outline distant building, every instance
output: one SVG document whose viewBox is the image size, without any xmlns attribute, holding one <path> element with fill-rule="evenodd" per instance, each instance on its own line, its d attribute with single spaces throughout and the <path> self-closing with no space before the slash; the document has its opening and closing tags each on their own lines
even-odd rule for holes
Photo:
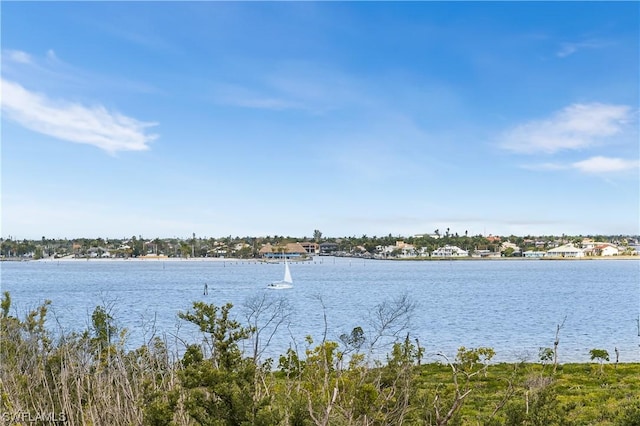
<svg viewBox="0 0 640 426">
<path fill-rule="evenodd" d="M 543 248 L 548 244 L 544 241 L 539 241 L 539 240 L 534 242 L 534 246 L 537 248 Z"/>
<path fill-rule="evenodd" d="M 316 255 L 319 251 L 319 244 L 312 242 L 303 242 L 299 243 L 305 250 L 307 254 Z"/>
<path fill-rule="evenodd" d="M 433 257 L 468 257 L 469 255 L 468 251 L 462 249 L 456 246 L 445 245 L 444 247 L 441 247 L 433 251 L 431 255 Z"/>
<path fill-rule="evenodd" d="M 327 242 L 319 244 L 319 249 L 320 255 L 328 255 L 338 250 L 339 247 L 337 243 L 330 242 Z"/>
<path fill-rule="evenodd" d="M 265 244 L 259 251 L 260 256 L 264 258 L 272 259 L 293 258 L 299 258 L 307 255 L 307 251 L 305 249 L 301 244 L 296 242 L 297 243 L 288 243 L 284 246 L 278 246 L 274 247 L 269 243 Z"/>
<path fill-rule="evenodd" d="M 483 249 L 481 250 L 475 250 L 473 251 L 471 256 L 475 258 L 497 258 L 501 257 L 501 253 L 499 252 L 494 252 L 487 249 Z"/>
<path fill-rule="evenodd" d="M 615 256 L 619 255 L 620 251 L 618 247 L 612 244 L 607 243 L 603 243 L 603 244 L 596 245 L 593 249 L 594 253 L 594 255 L 601 256 Z"/>
<path fill-rule="evenodd" d="M 376 252 L 380 254 L 381 256 L 386 257 L 390 255 L 396 250 L 396 246 L 394 245 L 387 245 L 385 246 L 380 245 L 376 246 Z"/>
<path fill-rule="evenodd" d="M 414 238 L 423 238 L 427 237 L 435 239 L 439 239 L 443 237 L 442 236 L 434 233 L 435 234 L 416 234 L 415 233 Z"/>
<path fill-rule="evenodd" d="M 546 256 L 547 257 L 552 257 L 575 258 L 580 258 L 585 257 L 585 252 L 583 249 L 576 247 L 571 243 L 548 250 Z"/>
<path fill-rule="evenodd" d="M 275 249 L 269 242 L 261 247 L 259 251 L 259 255 L 262 257 L 272 257 L 275 251 Z"/>
<path fill-rule="evenodd" d="M 239 251 L 245 248 L 250 247 L 251 247 L 249 244 L 245 243 L 238 243 L 234 245 L 233 250 L 235 251 Z"/>
<path fill-rule="evenodd" d="M 403 241 L 396 241 L 395 248 L 395 249 L 398 253 L 400 257 L 415 257 L 416 253 L 415 246 L 411 244 L 406 243 Z"/>
<path fill-rule="evenodd" d="M 523 257 L 528 258 L 540 258 L 545 257 L 546 253 L 545 251 L 537 251 L 529 250 L 522 253 Z"/>
</svg>

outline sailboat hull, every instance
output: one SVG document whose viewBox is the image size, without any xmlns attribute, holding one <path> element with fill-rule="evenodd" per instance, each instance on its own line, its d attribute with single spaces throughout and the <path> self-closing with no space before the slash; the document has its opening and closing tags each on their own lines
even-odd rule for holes
<svg viewBox="0 0 640 426">
<path fill-rule="evenodd" d="M 268 285 L 266 289 L 289 289 L 293 287 L 293 282 L 290 271 L 288 262 L 285 257 L 285 267 L 284 278 L 282 281 L 274 282 Z"/>
<path fill-rule="evenodd" d="M 267 289 L 278 290 L 285 289 L 289 289 L 293 287 L 292 283 L 288 283 L 283 281 L 281 282 L 276 282 L 272 283 L 267 286 Z"/>
</svg>

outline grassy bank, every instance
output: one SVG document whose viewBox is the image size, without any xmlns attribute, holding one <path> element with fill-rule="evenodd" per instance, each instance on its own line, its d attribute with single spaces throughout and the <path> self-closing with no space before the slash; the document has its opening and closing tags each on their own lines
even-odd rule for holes
<svg viewBox="0 0 640 426">
<path fill-rule="evenodd" d="M 489 366 L 486 375 L 475 378 L 473 390 L 466 400 L 455 423 L 468 425 L 487 424 L 542 424 L 593 425 L 640 425 L 640 363 L 604 365 L 601 372 L 599 364 L 560 364 L 554 374 L 551 366 L 538 363 L 519 364 L 515 363 L 504 363 Z M 451 369 L 442 364 L 431 364 L 420 367 L 418 380 L 418 389 L 433 389 L 451 382 Z M 532 415 L 526 420 L 522 415 L 528 411 Z"/>
</svg>

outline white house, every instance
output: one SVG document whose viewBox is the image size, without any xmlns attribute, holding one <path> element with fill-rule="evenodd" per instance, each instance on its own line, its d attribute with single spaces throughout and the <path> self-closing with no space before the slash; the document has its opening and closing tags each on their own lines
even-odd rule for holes
<svg viewBox="0 0 640 426">
<path fill-rule="evenodd" d="M 378 246 L 376 247 L 376 251 L 385 257 L 395 253 L 400 257 L 416 257 L 416 250 L 414 245 L 408 244 L 403 241 L 396 241 L 396 245 Z"/>
<path fill-rule="evenodd" d="M 474 250 L 471 255 L 472 257 L 477 258 L 500 258 L 502 253 L 498 252 L 493 252 L 487 249 L 482 249 L 484 250 Z"/>
<path fill-rule="evenodd" d="M 583 249 L 575 247 L 572 243 L 570 243 L 548 250 L 545 257 L 553 257 L 576 258 L 580 258 L 585 257 L 585 253 Z"/>
<path fill-rule="evenodd" d="M 468 251 L 462 249 L 456 246 L 445 245 L 444 247 L 441 247 L 436 250 L 432 252 L 431 257 L 466 257 L 469 255 Z"/>
<path fill-rule="evenodd" d="M 416 255 L 416 250 L 414 245 L 406 243 L 403 241 L 396 241 L 396 248 L 401 252 L 400 256 L 403 257 L 415 257 Z"/>
<path fill-rule="evenodd" d="M 502 242 L 500 246 L 500 250 L 503 251 L 509 248 L 513 249 L 515 251 L 520 251 L 520 249 L 516 244 L 506 241 L 508 242 Z"/>
<path fill-rule="evenodd" d="M 523 252 L 523 257 L 530 258 L 540 258 L 545 257 L 546 253 L 547 252 L 541 251 L 537 251 L 530 250 Z"/>
<path fill-rule="evenodd" d="M 596 255 L 603 256 L 615 256 L 619 255 L 619 251 L 618 247 L 612 244 L 604 243 L 605 244 L 601 244 L 594 247 L 594 251 Z"/>
</svg>

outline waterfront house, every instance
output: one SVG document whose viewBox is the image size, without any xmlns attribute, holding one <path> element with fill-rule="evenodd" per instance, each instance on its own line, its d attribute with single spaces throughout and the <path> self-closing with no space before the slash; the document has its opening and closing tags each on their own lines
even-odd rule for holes
<svg viewBox="0 0 640 426">
<path fill-rule="evenodd" d="M 534 242 L 534 247 L 537 248 L 543 248 L 547 246 L 547 242 L 539 240 L 538 240 Z"/>
<path fill-rule="evenodd" d="M 431 257 L 468 257 L 469 255 L 468 251 L 462 249 L 456 246 L 445 245 L 444 247 L 440 247 L 432 252 Z"/>
<path fill-rule="evenodd" d="M 490 250 L 486 249 L 477 249 L 479 250 L 474 250 L 471 255 L 472 257 L 477 258 L 500 258 L 502 253 L 498 252 L 494 252 Z"/>
<path fill-rule="evenodd" d="M 387 246 L 378 245 L 375 250 L 381 257 L 385 258 L 393 255 L 394 251 L 396 250 L 396 246 L 394 245 L 385 245 Z"/>
<path fill-rule="evenodd" d="M 290 257 L 300 257 L 308 255 L 307 251 L 300 243 L 296 242 L 297 243 L 287 243 L 286 248 L 286 252 L 289 258 Z"/>
<path fill-rule="evenodd" d="M 259 251 L 259 253 L 260 257 L 272 257 L 275 251 L 275 248 L 269 243 L 267 243 L 261 247 Z"/>
<path fill-rule="evenodd" d="M 545 251 L 537 251 L 529 250 L 524 252 L 523 253 L 523 257 L 528 258 L 540 258 L 545 257 L 546 253 Z"/>
<path fill-rule="evenodd" d="M 601 243 L 603 244 L 596 245 L 593 250 L 594 250 L 594 255 L 601 256 L 615 256 L 619 255 L 620 251 L 618 247 L 612 244 L 606 243 Z"/>
<path fill-rule="evenodd" d="M 339 247 L 337 243 L 329 242 L 324 242 L 319 245 L 319 250 L 321 255 L 325 255 L 330 254 L 338 250 Z"/>
<path fill-rule="evenodd" d="M 313 255 L 318 254 L 320 246 L 316 243 L 314 242 L 299 242 L 300 246 L 304 248 L 307 254 Z"/>
<path fill-rule="evenodd" d="M 396 241 L 395 245 L 395 249 L 398 254 L 399 257 L 415 257 L 416 255 L 416 250 L 414 245 L 406 243 L 403 241 Z"/>
<path fill-rule="evenodd" d="M 290 259 L 293 258 L 300 258 L 304 256 L 307 256 L 307 252 L 301 244 L 296 242 L 297 243 L 288 243 L 284 246 L 278 246 L 274 247 L 269 243 L 265 244 L 259 251 L 260 256 L 264 258 L 273 259 L 279 259 L 285 257 Z"/>
<path fill-rule="evenodd" d="M 512 252 L 517 252 L 521 251 L 520 247 L 517 245 L 513 243 L 506 241 L 508 242 L 502 242 L 500 246 L 500 251 L 504 251 L 508 249 L 512 249 L 514 251 Z"/>
<path fill-rule="evenodd" d="M 583 249 L 576 247 L 571 243 L 548 250 L 546 256 L 547 257 L 552 257 L 575 258 L 580 258 L 585 257 L 585 252 Z"/>
</svg>

